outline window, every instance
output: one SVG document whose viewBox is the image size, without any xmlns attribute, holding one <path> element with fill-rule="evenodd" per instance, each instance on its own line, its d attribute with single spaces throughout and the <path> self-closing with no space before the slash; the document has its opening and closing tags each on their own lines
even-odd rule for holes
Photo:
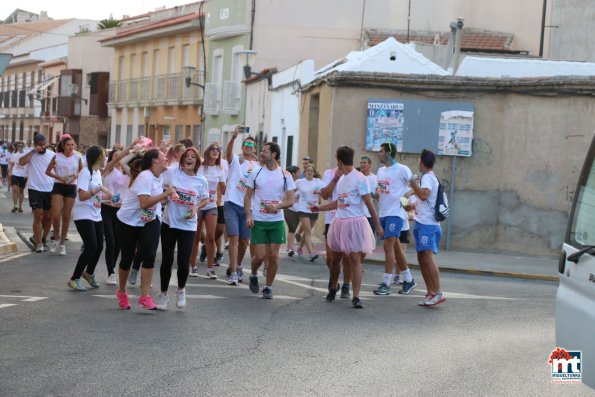
<svg viewBox="0 0 595 397">
<path fill-rule="evenodd" d="M 154 51 L 153 49 L 153 66 L 152 64 L 153 72 L 152 70 L 153 76 L 157 76 L 159 73 L 159 49 L 155 49 Z"/>
<path fill-rule="evenodd" d="M 121 143 L 121 125 L 116 125 L 115 136 L 115 142 L 113 143 Z"/>
<path fill-rule="evenodd" d="M 119 59 L 118 74 L 118 78 L 119 80 L 123 80 L 125 78 L 124 75 L 124 56 L 120 56 Z"/>
<path fill-rule="evenodd" d="M 148 54 L 147 52 L 143 52 L 141 56 L 141 62 L 142 76 L 140 77 L 148 77 Z"/>
<path fill-rule="evenodd" d="M 144 127 L 144 125 L 138 125 L 138 136 L 144 136 L 145 125 Z"/>
<path fill-rule="evenodd" d="M 181 125 L 176 125 L 175 128 L 175 143 L 179 142 L 182 138 L 183 130 L 183 126 Z"/>
<path fill-rule="evenodd" d="M 201 146 L 201 142 L 202 126 L 200 125 L 194 125 L 192 128 L 192 139 L 195 147 L 200 148 Z"/>
<path fill-rule="evenodd" d="M 181 65 L 184 66 L 190 65 L 193 66 L 190 63 L 190 48 L 188 44 L 182 46 L 182 54 Z"/>
<path fill-rule="evenodd" d="M 130 57 L 130 67 L 129 74 L 130 78 L 135 78 L 136 76 L 136 69 L 135 71 L 136 65 L 136 54 L 131 54 Z"/>
<path fill-rule="evenodd" d="M 169 47 L 168 50 L 168 74 L 171 74 L 176 72 L 175 63 L 175 47 Z"/>
<path fill-rule="evenodd" d="M 293 136 L 288 136 L 287 139 L 287 146 L 285 160 L 286 158 L 286 165 L 289 166 L 293 164 L 293 158 L 292 160 L 293 150 Z"/>
<path fill-rule="evenodd" d="M 133 126 L 131 125 L 127 125 L 126 138 L 126 144 L 127 146 L 131 144 L 132 142 L 132 138 Z"/>
</svg>

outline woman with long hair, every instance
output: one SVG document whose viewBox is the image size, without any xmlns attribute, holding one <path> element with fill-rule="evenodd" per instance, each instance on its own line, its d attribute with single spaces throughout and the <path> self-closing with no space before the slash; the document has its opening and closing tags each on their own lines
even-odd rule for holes
<svg viewBox="0 0 595 397">
<path fill-rule="evenodd" d="M 130 177 L 122 171 L 121 158 L 128 154 L 132 147 L 132 145 L 123 151 L 115 148 L 108 154 L 108 162 L 102 173 L 103 184 L 112 192 L 112 196 L 108 199 L 103 200 L 101 206 L 101 216 L 103 221 L 103 225 L 105 241 L 105 259 L 108 275 L 106 281 L 107 285 L 116 285 L 116 277 L 115 272 L 116 262 L 120 251 L 120 247 L 115 237 L 116 215 L 128 190 L 128 186 L 130 182 Z"/>
<path fill-rule="evenodd" d="M 302 229 L 302 236 L 298 252 L 301 253 L 305 244 L 309 257 L 308 261 L 312 262 L 318 258 L 318 254 L 313 253 L 312 238 L 312 230 L 318 218 L 318 213 L 313 213 L 310 208 L 320 204 L 320 190 L 322 187 L 322 183 L 320 179 L 315 177 L 317 174 L 314 164 L 310 163 L 304 169 L 305 178 L 296 180 L 296 188 L 299 195 L 298 208 L 299 216 Z"/>
<path fill-rule="evenodd" d="M 79 173 L 83 168 L 83 162 L 80 156 L 75 152 L 75 142 L 70 135 L 64 133 L 56 148 L 56 154 L 47 167 L 46 174 L 55 179 L 52 192 L 51 214 L 53 227 L 53 243 L 50 247 L 50 253 L 56 253 L 59 249 L 59 255 L 66 255 L 65 242 L 71 218 L 71 215 L 77 194 L 77 177 Z"/>
<path fill-rule="evenodd" d="M 101 202 L 111 197 L 111 193 L 108 188 L 102 186 L 102 181 L 100 169 L 103 165 L 105 157 L 103 148 L 96 146 L 91 146 L 86 153 L 87 165 L 78 175 L 77 188 L 77 195 L 73 211 L 74 222 L 83 242 L 83 249 L 79 257 L 72 276 L 68 282 L 68 286 L 74 290 L 85 291 L 86 289 L 81 283 L 81 277 L 86 280 L 90 287 L 95 288 L 100 287 L 95 277 L 95 269 L 103 249 L 103 224 L 101 214 Z"/>
<path fill-rule="evenodd" d="M 206 231 L 205 242 L 207 258 L 207 271 L 206 275 L 211 279 L 218 279 L 213 268 L 216 248 L 215 239 L 218 213 L 217 210 L 217 191 L 225 191 L 225 172 L 221 164 L 221 148 L 218 143 L 214 142 L 208 146 L 204 154 L 204 161 L 198 170 L 198 174 L 204 176 L 208 183 L 209 203 L 198 212 L 197 227 L 190 262 L 192 269 L 191 276 L 196 277 L 197 273 L 196 260 L 201 235 L 202 225 L 204 222 Z"/>
<path fill-rule="evenodd" d="M 196 175 L 201 163 L 199 152 L 195 148 L 191 147 L 183 151 L 177 168 L 170 167 L 162 175 L 163 185 L 174 187 L 176 194 L 169 197 L 164 213 L 161 229 L 162 262 L 160 268 L 161 292 L 158 298 L 157 310 L 166 310 L 169 302 L 168 291 L 174 257 L 174 251 L 177 244 L 177 276 L 178 288 L 176 294 L 176 307 L 183 310 L 186 306 L 185 287 L 189 272 L 188 262 L 190 257 L 197 226 L 197 212 L 209 202 L 208 185 L 207 180 L 201 175 Z"/>
<path fill-rule="evenodd" d="M 119 266 L 119 287 L 116 292 L 120 309 L 130 309 L 130 304 L 126 286 L 137 243 L 142 247 L 141 293 L 138 302 L 141 307 L 152 310 L 157 308 L 149 294 L 153 273 L 156 251 L 159 243 L 161 210 L 161 202 L 174 193 L 174 187 L 170 186 L 164 190 L 160 176 L 167 169 L 166 156 L 157 149 L 150 149 L 144 153 L 142 158 L 135 161 L 131 168 L 131 180 L 129 190 L 117 214 L 116 237 L 121 245 L 121 258 Z"/>
</svg>

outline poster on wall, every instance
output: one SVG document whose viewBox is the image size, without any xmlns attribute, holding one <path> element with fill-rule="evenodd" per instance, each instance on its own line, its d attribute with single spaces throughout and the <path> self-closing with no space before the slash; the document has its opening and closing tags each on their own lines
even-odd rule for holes
<svg viewBox="0 0 595 397">
<path fill-rule="evenodd" d="M 389 100 L 381 100 L 375 99 L 368 101 L 367 125 L 366 132 L 366 150 L 373 151 L 379 151 L 381 143 L 389 142 L 395 144 L 400 153 L 403 147 L 403 136 L 405 119 L 404 114 L 404 103 L 396 102 Z"/>
<path fill-rule="evenodd" d="M 462 111 L 454 110 L 441 112 L 440 117 L 438 144 L 438 155 L 470 157 L 472 154 L 473 128 L 473 119 L 474 113 L 469 111 Z"/>
</svg>

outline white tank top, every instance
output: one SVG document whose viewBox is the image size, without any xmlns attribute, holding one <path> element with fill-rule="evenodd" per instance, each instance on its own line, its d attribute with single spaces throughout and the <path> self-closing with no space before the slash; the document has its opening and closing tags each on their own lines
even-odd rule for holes
<svg viewBox="0 0 595 397">
<path fill-rule="evenodd" d="M 70 157 L 66 157 L 63 153 L 56 153 L 55 158 L 55 172 L 58 176 L 63 177 L 69 177 L 68 184 L 71 185 L 76 185 L 79 167 L 79 161 L 80 157 L 74 152 Z M 58 183 L 62 183 L 64 182 L 59 182 L 55 181 Z"/>
</svg>

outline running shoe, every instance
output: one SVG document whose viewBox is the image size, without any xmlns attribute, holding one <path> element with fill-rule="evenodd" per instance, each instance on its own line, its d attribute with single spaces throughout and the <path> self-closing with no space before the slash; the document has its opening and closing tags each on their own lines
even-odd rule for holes
<svg viewBox="0 0 595 397">
<path fill-rule="evenodd" d="M 66 250 L 65 245 L 60 245 L 60 249 L 59 254 L 61 256 L 66 256 Z"/>
<path fill-rule="evenodd" d="M 202 263 L 204 263 L 207 257 L 206 246 L 204 245 L 203 244 L 199 258 L 199 261 Z"/>
<path fill-rule="evenodd" d="M 54 255 L 59 247 L 59 242 L 55 241 L 50 241 L 49 250 L 49 252 Z"/>
<path fill-rule="evenodd" d="M 250 275 L 249 278 L 249 288 L 251 292 L 255 293 L 255 294 L 259 292 L 259 285 L 258 276 L 254 275 Z"/>
<path fill-rule="evenodd" d="M 295 251 L 292 249 L 291 248 L 288 252 L 288 256 L 291 257 L 293 257 L 295 255 Z"/>
<path fill-rule="evenodd" d="M 156 310 L 157 308 L 151 296 L 149 295 L 145 295 L 147 296 L 140 296 L 138 302 L 139 306 L 140 306 L 148 310 Z"/>
<path fill-rule="evenodd" d="M 426 301 L 432 296 L 429 294 L 427 294 L 422 301 L 418 301 L 418 306 L 426 306 Z"/>
<path fill-rule="evenodd" d="M 238 282 L 241 283 L 243 282 L 243 269 L 241 267 L 237 267 L 237 270 Z"/>
<path fill-rule="evenodd" d="M 206 274 L 209 278 L 213 280 L 218 278 L 214 270 L 215 269 L 209 268 L 211 269 L 207 269 L 207 273 Z"/>
<path fill-rule="evenodd" d="M 443 293 L 439 293 L 434 295 L 433 295 L 426 299 L 425 302 L 425 306 L 434 306 L 439 304 L 445 301 L 445 296 L 444 298 Z"/>
<path fill-rule="evenodd" d="M 266 287 L 262 290 L 263 298 L 266 299 L 272 299 L 273 297 L 272 289 L 270 287 Z"/>
<path fill-rule="evenodd" d="M 298 256 L 299 257 L 303 257 L 304 255 L 303 248 L 298 248 L 297 252 Z"/>
<path fill-rule="evenodd" d="M 16 213 L 18 210 L 17 206 L 16 208 L 15 206 L 11 211 L 11 213 Z"/>
<path fill-rule="evenodd" d="M 129 276 L 128 281 L 131 285 L 135 285 L 137 281 L 138 275 L 138 270 L 131 268 Z"/>
<path fill-rule="evenodd" d="M 198 274 L 197 267 L 192 267 L 190 272 L 189 275 L 191 277 L 198 277 Z"/>
<path fill-rule="evenodd" d="M 215 257 L 214 262 L 215 266 L 220 266 L 220 265 L 223 260 L 223 253 L 217 253 Z"/>
<path fill-rule="evenodd" d="M 333 289 L 331 288 L 326 296 L 326 300 L 327 302 L 331 302 L 335 300 L 336 299 L 336 295 L 339 290 L 337 287 L 337 289 Z"/>
<path fill-rule="evenodd" d="M 382 282 L 377 289 L 376 289 L 372 292 L 376 295 L 390 295 L 391 293 L 390 287 L 388 286 L 383 282 Z"/>
<path fill-rule="evenodd" d="M 117 281 L 115 273 L 112 274 L 107 276 L 106 280 L 105 281 L 107 285 L 116 285 L 117 283 Z"/>
<path fill-rule="evenodd" d="M 72 289 L 76 290 L 77 291 L 85 291 L 87 290 L 82 284 L 80 279 L 76 279 L 74 280 L 70 279 L 69 281 L 68 279 L 68 286 Z"/>
<path fill-rule="evenodd" d="M 182 310 L 186 307 L 186 300 L 185 289 L 181 290 L 178 290 L 176 293 L 176 305 L 177 309 Z"/>
<path fill-rule="evenodd" d="M 402 290 L 397 293 L 401 294 L 406 295 L 410 294 L 412 290 L 416 287 L 416 284 L 414 279 L 412 279 L 411 282 L 409 282 L 403 281 L 403 285 Z"/>
<path fill-rule="evenodd" d="M 116 295 L 118 299 L 119 307 L 124 310 L 127 310 L 131 308 L 129 298 L 127 292 L 122 293 L 119 288 L 118 290 L 117 288 Z"/>
<path fill-rule="evenodd" d="M 234 272 L 230 275 L 228 284 L 231 285 L 237 286 L 238 284 L 238 277 L 236 272 Z"/>
<path fill-rule="evenodd" d="M 352 300 L 352 304 L 354 308 L 358 309 L 362 309 L 363 307 L 363 306 L 360 299 L 358 297 L 354 297 Z"/>
<path fill-rule="evenodd" d="M 42 244 L 38 244 L 36 249 L 36 253 L 43 253 L 45 250 L 44 245 Z"/>
<path fill-rule="evenodd" d="M 100 285 L 99 284 L 96 280 L 95 275 L 91 275 L 84 273 L 82 274 L 82 278 L 86 280 L 89 285 L 93 288 L 99 288 Z"/>
<path fill-rule="evenodd" d="M 315 255 L 310 255 L 308 260 L 310 261 L 308 262 L 313 262 L 320 256 L 317 254 L 313 254 Z"/>
<path fill-rule="evenodd" d="M 401 279 L 400 275 L 396 274 L 398 275 L 395 275 L 393 282 L 396 285 L 401 285 L 403 284 L 403 280 Z"/>
<path fill-rule="evenodd" d="M 350 288 L 348 284 L 343 284 L 343 287 L 342 285 L 341 290 L 340 299 L 350 299 Z"/>
<path fill-rule="evenodd" d="M 23 209 L 20 207 L 19 206 L 18 211 L 19 213 L 23 213 Z"/>
<path fill-rule="evenodd" d="M 168 308 L 169 299 L 168 295 L 163 294 L 159 294 L 158 298 L 158 302 L 156 306 L 157 310 L 164 311 L 166 311 Z M 139 302 L 140 304 L 140 299 Z"/>
</svg>

